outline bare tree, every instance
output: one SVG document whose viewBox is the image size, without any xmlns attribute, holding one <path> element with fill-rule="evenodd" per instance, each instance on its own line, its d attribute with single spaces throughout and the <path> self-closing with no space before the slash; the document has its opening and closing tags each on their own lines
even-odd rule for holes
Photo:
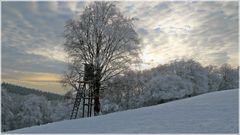
<svg viewBox="0 0 240 135">
<path fill-rule="evenodd" d="M 88 5 L 80 15 L 76 18 L 68 21 L 65 26 L 65 50 L 68 54 L 69 58 L 69 71 L 65 74 L 64 83 L 72 86 L 75 90 L 79 90 L 79 82 L 83 74 L 83 63 L 89 64 L 93 64 L 94 68 L 94 101 L 94 114 L 98 115 L 100 111 L 100 107 L 99 94 L 101 87 L 104 82 L 128 68 L 135 62 L 137 62 L 140 48 L 138 34 L 135 32 L 133 22 L 136 19 L 132 18 L 127 18 L 122 15 L 120 11 L 116 6 L 114 2 L 95 2 Z"/>
</svg>

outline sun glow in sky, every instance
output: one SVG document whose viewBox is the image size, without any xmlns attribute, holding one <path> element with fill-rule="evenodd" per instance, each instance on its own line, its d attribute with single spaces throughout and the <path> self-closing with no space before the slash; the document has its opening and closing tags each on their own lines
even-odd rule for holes
<svg viewBox="0 0 240 135">
<path fill-rule="evenodd" d="M 238 48 L 238 2 L 217 1 L 213 2 L 188 2 L 184 1 L 180 2 L 164 2 L 152 1 L 148 2 L 144 1 L 131 1 L 125 2 L 117 2 L 117 5 L 125 16 L 132 17 L 136 17 L 139 19 L 135 23 L 136 30 L 141 40 L 142 52 L 142 69 L 146 69 L 154 67 L 160 64 L 168 63 L 173 60 L 184 58 L 188 59 L 191 58 L 199 62 L 204 65 L 214 65 L 219 66 L 224 63 L 228 63 L 234 66 L 238 66 L 239 61 L 238 56 L 239 51 Z M 59 81 L 63 72 L 67 69 L 66 58 L 66 54 L 63 49 L 64 38 L 63 37 L 64 25 L 66 21 L 72 18 L 77 14 L 82 12 L 83 7 L 90 2 L 60 2 L 56 1 L 48 2 L 42 2 L 32 1 L 30 2 L 2 2 L 2 30 L 1 34 L 2 50 L 2 80 L 17 84 L 45 90 L 58 93 L 65 93 L 67 89 L 61 87 Z"/>
</svg>

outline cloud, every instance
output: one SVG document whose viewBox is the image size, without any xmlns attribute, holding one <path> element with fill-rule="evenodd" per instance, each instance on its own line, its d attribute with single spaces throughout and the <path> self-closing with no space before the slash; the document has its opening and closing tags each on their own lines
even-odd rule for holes
<svg viewBox="0 0 240 135">
<path fill-rule="evenodd" d="M 57 61 L 41 55 L 30 54 L 26 53 L 19 49 L 14 47 L 4 46 L 2 46 L 2 72 L 9 69 L 21 71 L 30 72 L 39 72 L 52 73 L 56 73 L 61 74 L 66 68 L 66 63 L 61 61 Z"/>
<path fill-rule="evenodd" d="M 30 5 L 28 7 L 30 11 L 31 12 L 33 13 L 37 13 L 38 9 L 38 5 L 36 1 L 31 1 L 31 3 L 30 1 L 28 5 Z"/>
<path fill-rule="evenodd" d="M 30 50 L 28 51 L 27 49 L 26 53 L 31 54 L 43 56 L 47 58 L 48 59 L 59 61 L 64 62 L 68 61 L 67 60 L 67 54 L 64 52 L 63 48 L 61 48 L 57 46 L 52 49 L 54 50 L 51 50 L 47 48 L 42 48 Z"/>
<path fill-rule="evenodd" d="M 213 59 L 212 61 L 216 62 L 213 64 L 224 63 L 228 63 L 228 60 L 231 58 L 229 57 L 227 52 L 213 52 L 215 53 L 210 53 L 207 55 L 211 57 L 208 58 Z"/>
<path fill-rule="evenodd" d="M 4 80 L 17 80 L 26 81 L 39 82 L 43 81 L 42 82 L 50 81 L 48 82 L 57 82 L 61 80 L 61 75 L 52 73 L 36 72 L 21 71 L 8 69 L 6 71 L 5 69 L 5 73 L 4 71 L 2 77 Z M 9 74 L 11 73 L 12 75 Z"/>
<path fill-rule="evenodd" d="M 43 81 L 39 82 L 41 81 L 32 81 L 16 80 L 4 80 L 2 81 L 6 82 L 29 88 L 37 89 L 49 92 L 60 94 L 64 95 L 66 92 L 70 90 L 70 88 L 64 87 L 63 87 L 58 83 L 60 82 Z"/>
<path fill-rule="evenodd" d="M 52 1 L 48 3 L 48 7 L 50 11 L 54 12 L 58 12 L 58 2 L 56 1 Z"/>
<path fill-rule="evenodd" d="M 148 35 L 148 31 L 147 30 L 143 28 L 138 28 L 140 29 L 137 29 L 138 34 L 142 35 L 145 36 L 143 35 Z"/>
<path fill-rule="evenodd" d="M 143 46 L 149 46 L 156 50 L 156 49 L 160 49 L 156 52 L 169 55 L 163 56 L 166 62 L 175 57 L 203 57 L 208 55 L 206 52 L 214 49 L 216 54 L 219 51 L 224 52 L 228 52 L 230 58 L 227 60 L 231 61 L 232 55 L 230 54 L 235 54 L 238 47 L 238 23 L 238 7 L 236 2 L 159 2 L 155 1 L 147 2 L 142 2 L 137 1 L 133 2 L 118 2 L 117 4 L 125 16 L 136 17 L 140 19 L 136 23 L 136 29 L 140 36 Z M 50 2 L 23 2 L 3 3 L 3 26 L 8 26 L 3 28 L 3 37 L 15 37 L 10 39 L 3 38 L 4 43 L 23 49 L 27 54 L 40 55 L 51 59 L 60 60 L 60 61 L 64 58 L 57 55 L 63 55 L 64 53 L 61 48 L 63 41 L 62 34 L 65 21 L 73 17 L 74 13 L 75 12 L 83 10 L 84 5 L 88 4 L 90 2 L 61 2 L 54 1 Z M 28 13 L 28 8 L 38 13 Z M 193 51 L 185 54 L 184 50 Z M 209 61 L 208 64 L 215 63 L 214 61 Z M 19 23 L 12 23 L 20 19 Z M 200 56 L 198 53 L 199 49 L 202 53 Z M 174 51 L 179 49 L 183 51 L 182 52 Z M 209 55 L 211 57 L 216 57 L 218 56 Z M 169 51 L 167 52 L 162 52 L 161 50 Z M 219 62 L 219 65 L 225 61 Z M 23 29 L 16 29 L 20 27 Z"/>
<path fill-rule="evenodd" d="M 174 59 L 183 58 L 192 58 L 199 61 L 204 65 L 214 64 L 215 65 L 220 65 L 224 63 L 229 63 L 235 66 L 239 65 L 238 64 L 237 56 L 238 58 L 238 2 L 225 2 L 218 1 L 214 2 L 148 2 L 150 3 L 142 2 L 130 2 L 126 3 L 122 2 L 121 10 L 128 16 L 136 16 L 140 19 L 136 23 L 137 29 L 142 39 L 142 44 L 146 47 L 142 49 L 145 54 L 143 56 L 145 63 L 153 63 L 153 65 L 161 64 L 164 60 L 166 63 Z M 146 57 L 152 58 L 154 59 L 146 59 Z M 161 60 L 157 59 L 161 56 Z M 153 51 L 147 51 L 149 50 L 155 50 Z"/>
<path fill-rule="evenodd" d="M 77 1 L 68 1 L 67 3 L 68 7 L 71 11 L 75 11 L 77 7 Z"/>
<path fill-rule="evenodd" d="M 38 72 L 40 69 L 42 73 L 43 72 L 56 72 L 60 73 L 60 65 L 65 65 L 64 60 L 65 55 L 63 49 L 63 36 L 64 24 L 71 16 L 66 15 L 66 12 L 58 14 L 52 11 L 42 9 L 49 9 L 48 4 L 50 3 L 44 2 L 33 3 L 31 2 L 4 2 L 2 11 L 3 15 L 2 27 L 2 52 L 3 68 L 12 68 L 16 70 L 16 68 L 27 71 L 29 70 Z M 34 9 L 36 8 L 28 8 L 31 4 L 35 5 L 37 4 L 38 10 Z M 53 68 L 55 64 L 56 70 L 51 68 L 47 69 L 51 66 Z M 29 10 L 34 10 L 36 12 L 29 12 Z M 39 13 L 42 12 L 42 14 Z"/>
<path fill-rule="evenodd" d="M 67 87 L 62 87 L 60 83 L 58 82 L 62 79 L 61 75 L 52 73 L 33 72 L 25 72 L 14 70 L 4 70 L 6 71 L 2 72 L 2 81 L 5 82 L 11 83 L 30 88 L 39 89 L 45 91 L 61 94 L 63 94 L 67 91 L 70 89 Z"/>
</svg>

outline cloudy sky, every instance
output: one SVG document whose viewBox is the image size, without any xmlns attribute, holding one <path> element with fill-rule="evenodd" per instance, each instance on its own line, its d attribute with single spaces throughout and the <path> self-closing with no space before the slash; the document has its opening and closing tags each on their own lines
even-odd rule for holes
<svg viewBox="0 0 240 135">
<path fill-rule="evenodd" d="M 168 63 L 172 60 L 184 58 L 191 58 L 199 62 L 204 65 L 214 65 L 218 66 L 224 63 L 228 63 L 234 66 L 238 66 L 238 2 L 217 1 L 215 2 L 159 2 L 155 1 L 147 2 L 135 2 L 118 2 L 117 5 L 125 16 L 132 17 L 137 17 L 139 20 L 135 23 L 136 29 L 141 39 L 142 51 L 143 68 L 150 68 L 160 64 Z M 64 40 L 63 36 L 64 26 L 65 22 L 83 11 L 83 8 L 90 2 L 2 2 L 2 30 L 1 34 L 2 50 L 2 80 L 5 81 L 25 86 L 37 88 L 53 92 L 62 93 L 66 92 L 58 82 L 61 77 L 62 72 L 66 69 L 66 55 L 63 50 L 63 44 Z"/>
</svg>

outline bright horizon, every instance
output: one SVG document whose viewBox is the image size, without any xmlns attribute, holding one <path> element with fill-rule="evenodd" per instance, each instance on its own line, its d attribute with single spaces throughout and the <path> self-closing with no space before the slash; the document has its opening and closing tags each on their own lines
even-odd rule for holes
<svg viewBox="0 0 240 135">
<path fill-rule="evenodd" d="M 156 66 L 160 64 L 166 64 L 173 60 L 182 58 L 195 60 L 199 62 L 204 66 L 209 65 L 214 65 L 218 66 L 227 63 L 235 67 L 239 65 L 238 30 L 238 2 L 217 1 L 213 2 L 156 2 L 158 1 L 144 2 L 137 1 L 125 2 L 117 2 L 117 6 L 126 17 L 136 17 L 139 19 L 135 23 L 135 28 L 141 40 L 142 52 L 142 57 L 143 62 L 140 69 L 148 69 Z M 42 2 L 33 1 L 29 2 L 2 2 L 2 30 L 1 35 L 2 47 L 2 81 L 24 86 L 61 94 L 65 93 L 67 89 L 61 87 L 59 81 L 63 72 L 67 69 L 66 58 L 66 54 L 63 49 L 64 38 L 63 37 L 64 25 L 66 21 L 74 17 L 77 13 L 81 13 L 88 2 Z"/>
</svg>

